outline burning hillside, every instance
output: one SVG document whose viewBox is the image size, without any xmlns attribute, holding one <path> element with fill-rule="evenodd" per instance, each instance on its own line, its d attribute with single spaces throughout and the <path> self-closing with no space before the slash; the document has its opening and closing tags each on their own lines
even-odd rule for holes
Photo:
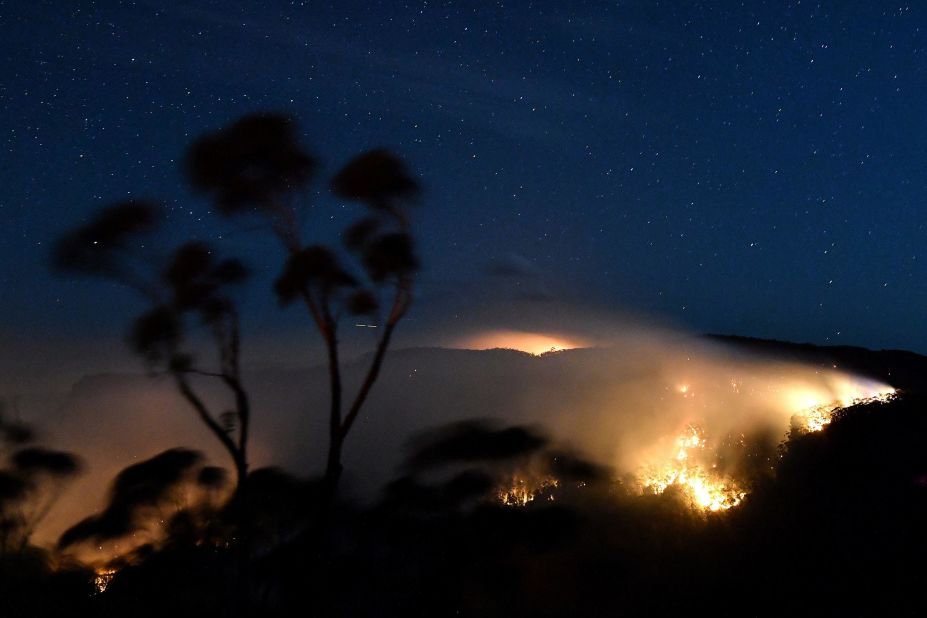
<svg viewBox="0 0 927 618">
<path fill-rule="evenodd" d="M 693 506 L 710 511 L 726 510 L 739 504 L 747 494 L 735 480 L 716 473 L 716 464 L 710 464 L 710 451 L 706 450 L 706 440 L 697 426 L 689 426 L 674 442 L 675 452 L 669 460 L 662 464 L 648 464 L 644 466 L 639 481 L 642 492 L 661 494 L 671 488 L 676 488 L 683 493 Z"/>
<path fill-rule="evenodd" d="M 648 462 L 642 466 L 638 479 L 642 493 L 662 494 L 669 489 L 679 490 L 693 507 L 709 511 L 723 511 L 738 505 L 749 493 L 744 489 L 749 478 L 741 481 L 719 472 L 718 452 L 710 446 L 703 432 L 698 426 L 691 424 L 672 442 L 672 449 L 662 461 Z M 855 405 L 890 402 L 896 395 L 896 390 L 886 385 L 874 385 L 847 377 L 840 380 L 844 388 L 836 400 L 821 400 L 822 395 L 805 390 L 787 392 L 787 399 L 806 405 L 797 409 L 791 420 L 793 429 L 806 432 L 820 431 L 830 423 L 835 413 L 841 409 Z M 689 396 L 689 388 L 685 386 L 680 388 L 682 396 Z M 741 434 L 739 444 L 746 446 Z M 738 385 L 732 380 L 732 387 L 736 390 Z"/>
<path fill-rule="evenodd" d="M 652 448 L 640 466 L 635 480 L 642 495 L 675 492 L 694 509 L 709 512 L 724 511 L 737 506 L 747 497 L 751 478 L 739 478 L 726 472 L 730 465 L 721 454 L 721 446 L 726 446 L 730 457 L 730 445 L 735 446 L 735 457 L 746 457 L 751 446 L 743 434 L 727 437 L 724 445 L 711 441 L 703 428 L 691 421 L 672 439 L 663 438 Z M 786 391 L 786 401 L 801 403 L 782 435 L 783 440 L 789 430 L 804 433 L 821 431 L 830 423 L 837 412 L 850 406 L 889 402 L 895 398 L 896 390 L 891 387 L 842 375 L 838 382 L 842 388 L 835 399 L 825 401 L 819 398 L 829 396 L 805 387 Z M 527 506 L 539 496 L 554 500 L 554 491 L 560 486 L 559 480 L 552 476 L 525 473 L 512 475 L 496 490 L 496 499 L 505 506 Z M 694 392 L 688 384 L 677 388 L 682 398 L 694 397 Z M 737 382 L 732 380 L 731 385 L 736 392 L 739 388 Z"/>
</svg>

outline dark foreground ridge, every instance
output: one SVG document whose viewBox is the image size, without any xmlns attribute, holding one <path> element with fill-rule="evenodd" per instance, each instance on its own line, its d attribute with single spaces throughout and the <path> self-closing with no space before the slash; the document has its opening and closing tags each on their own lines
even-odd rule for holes
<svg viewBox="0 0 927 618">
<path fill-rule="evenodd" d="M 673 492 L 643 497 L 631 484 L 561 448 L 538 429 L 473 421 L 438 428 L 413 439 L 401 471 L 373 506 L 326 502 L 318 479 L 301 479 L 271 468 L 251 471 L 235 505 L 215 501 L 222 484 L 221 472 L 202 463 L 192 451 L 172 450 L 126 469 L 114 482 L 109 506 L 74 527 L 54 552 L 29 546 L 0 556 L 0 615 L 7 616 L 439 616 L 832 616 L 924 615 L 927 573 L 921 565 L 927 546 L 927 397 L 921 387 L 926 358 L 906 352 L 820 347 L 724 336 L 719 339 L 763 356 L 833 365 L 890 382 L 904 393 L 887 403 L 871 402 L 843 409 L 822 432 L 793 431 L 783 443 L 744 447 L 755 468 L 744 503 L 719 515 L 693 511 Z M 164 534 L 104 568 L 81 564 L 65 549 L 104 545 L 119 534 L 146 534 L 160 528 Z M 518 490 L 499 496 L 517 475 L 534 480 L 535 496 L 521 506 Z M 524 355 L 525 362 L 555 362 L 579 351 L 539 359 Z M 509 356 L 509 352 L 449 352 L 453 355 Z"/>
</svg>

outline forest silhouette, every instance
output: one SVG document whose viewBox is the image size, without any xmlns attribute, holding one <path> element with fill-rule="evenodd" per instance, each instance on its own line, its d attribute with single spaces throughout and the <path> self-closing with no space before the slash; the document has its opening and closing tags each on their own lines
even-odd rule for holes
<svg viewBox="0 0 927 618">
<path fill-rule="evenodd" d="M 324 469 L 315 477 L 301 477 L 279 468 L 251 466 L 248 438 L 262 415 L 253 405 L 241 357 L 247 342 L 237 303 L 248 276 L 247 264 L 196 239 L 167 246 L 163 205 L 135 199 L 107 206 L 58 240 L 51 257 L 52 268 L 66 277 L 84 276 L 126 286 L 137 294 L 143 310 L 127 319 L 127 343 L 151 374 L 169 381 L 188 407 L 181 412 L 194 415 L 222 447 L 228 461 L 209 462 L 196 445 L 182 444 L 127 467 L 112 479 L 105 502 L 96 512 L 72 524 L 49 549 L 31 543 L 32 535 L 65 487 L 83 471 L 79 455 L 41 447 L 41 434 L 6 409 L 0 415 L 0 616 L 417 616 L 922 615 L 927 608 L 923 559 L 927 505 L 927 424 L 923 386 L 927 357 L 778 345 L 770 353 L 790 353 L 815 363 L 837 359 L 904 391 L 890 403 L 871 402 L 844 408 L 821 433 L 795 429 L 777 445 L 759 441 L 745 448 L 751 495 L 739 507 L 717 514 L 693 510 L 677 492 L 643 496 L 634 484 L 548 435 L 543 428 L 475 419 L 423 430 L 409 441 L 400 472 L 372 504 L 355 504 L 339 490 L 348 438 L 380 376 L 395 331 L 411 306 L 419 263 L 410 208 L 422 200 L 420 183 L 399 156 L 381 149 L 361 153 L 326 181 L 334 197 L 363 206 L 362 214 L 333 241 L 311 240 L 310 188 L 319 176 L 318 159 L 301 145 L 294 120 L 274 113 L 247 116 L 192 143 L 183 164 L 191 189 L 206 198 L 218 219 L 246 219 L 279 243 L 282 257 L 271 296 L 281 305 L 300 304 L 325 350 L 329 398 L 304 412 L 327 417 L 328 447 Z M 348 316 L 360 316 L 379 327 L 357 390 L 344 389 L 339 327 Z M 202 393 L 210 381 L 223 388 L 230 404 L 227 410 Z M 117 555 L 102 565 L 86 558 L 103 545 Z M 752 349 L 771 344 L 737 340 Z"/>
</svg>

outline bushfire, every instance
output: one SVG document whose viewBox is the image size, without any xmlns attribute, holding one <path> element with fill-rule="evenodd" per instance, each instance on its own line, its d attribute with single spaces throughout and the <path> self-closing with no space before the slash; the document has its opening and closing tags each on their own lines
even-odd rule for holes
<svg viewBox="0 0 927 618">
<path fill-rule="evenodd" d="M 805 431 L 815 432 L 821 430 L 832 421 L 835 413 L 842 408 L 851 406 L 878 402 L 883 403 L 891 401 L 896 395 L 896 391 L 890 387 L 880 387 L 876 392 L 862 395 L 852 395 L 845 398 L 823 403 L 815 402 L 797 412 L 794 418 Z"/>
<path fill-rule="evenodd" d="M 545 475 L 537 478 L 515 474 L 506 482 L 496 489 L 496 499 L 505 506 L 525 506 L 536 499 L 538 495 L 555 488 L 559 487 L 559 480 L 553 477 Z M 552 499 L 552 493 L 547 496 Z"/>
<path fill-rule="evenodd" d="M 98 594 L 105 592 L 116 573 L 116 569 L 110 568 L 102 568 L 97 570 L 96 570 L 93 581 L 94 586 Z"/>
<path fill-rule="evenodd" d="M 740 504 L 748 493 L 737 480 L 717 472 L 716 453 L 709 446 L 702 429 L 691 424 L 676 438 L 671 456 L 662 463 L 644 465 L 638 479 L 642 493 L 661 494 L 671 488 L 681 492 L 693 506 L 706 511 L 724 511 Z M 792 420 L 800 429 L 810 432 L 820 431 L 831 422 L 835 413 L 842 408 L 867 403 L 890 401 L 897 394 L 893 388 L 880 384 L 874 385 L 842 377 L 836 385 L 836 392 L 804 387 L 793 387 L 785 390 L 784 399 L 789 407 L 795 410 Z M 683 398 L 693 397 L 692 390 L 687 384 L 676 388 Z M 738 380 L 732 379 L 730 383 L 735 393 L 740 393 Z"/>
<path fill-rule="evenodd" d="M 698 419 L 698 414 L 694 412 L 677 435 L 660 440 L 653 447 L 642 451 L 645 455 L 636 475 L 636 481 L 642 495 L 658 495 L 673 490 L 695 509 L 706 512 L 721 512 L 739 505 L 747 496 L 748 479 L 735 478 L 722 470 L 721 461 L 717 444 L 723 444 Z M 788 428 L 786 421 L 791 416 L 791 428 L 804 432 L 820 431 L 833 420 L 836 411 L 854 405 L 891 401 L 897 394 L 891 387 L 843 374 L 834 374 L 821 384 L 790 382 L 773 386 L 767 384 L 762 390 L 755 386 L 746 386 L 736 378 L 729 379 L 730 391 L 736 399 L 754 396 L 761 391 L 766 398 L 772 393 L 777 409 L 783 410 L 782 423 L 783 438 Z M 559 482 L 555 477 L 515 474 L 495 491 L 496 500 L 505 506 L 525 506 L 546 494 L 551 500 Z M 679 397 L 692 403 L 696 402 L 696 389 L 689 383 L 673 387 Z M 736 434 L 740 445 L 746 446 L 742 434 Z"/>
<path fill-rule="evenodd" d="M 747 494 L 734 480 L 715 473 L 713 464 L 706 464 L 706 440 L 698 427 L 691 425 L 675 440 L 675 453 L 672 459 L 662 466 L 646 466 L 640 480 L 643 491 L 659 494 L 672 487 L 678 488 L 696 507 L 710 511 L 726 510 L 740 503 Z"/>
</svg>

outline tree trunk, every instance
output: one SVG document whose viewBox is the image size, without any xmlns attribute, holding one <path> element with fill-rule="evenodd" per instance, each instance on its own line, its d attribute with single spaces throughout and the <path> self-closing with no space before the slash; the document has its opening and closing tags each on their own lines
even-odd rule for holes
<svg viewBox="0 0 927 618">
<path fill-rule="evenodd" d="M 343 469 L 341 461 L 343 439 L 339 431 L 331 435 L 324 479 L 327 491 L 332 498 L 336 492 L 338 483 Z"/>
<path fill-rule="evenodd" d="M 341 459 L 343 439 L 342 435 L 342 388 L 338 350 L 337 333 L 334 325 L 330 320 L 328 334 L 325 338 L 328 355 L 328 360 L 330 383 L 330 398 L 329 447 L 325 473 L 326 486 L 333 497 L 342 471 Z"/>
</svg>

